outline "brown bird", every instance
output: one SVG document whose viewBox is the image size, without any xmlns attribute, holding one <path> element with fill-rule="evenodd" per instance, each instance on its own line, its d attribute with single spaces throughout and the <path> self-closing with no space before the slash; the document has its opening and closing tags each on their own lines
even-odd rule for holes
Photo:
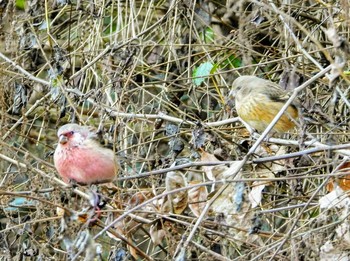
<svg viewBox="0 0 350 261">
<path fill-rule="evenodd" d="M 229 96 L 235 98 L 235 105 L 238 116 L 251 127 L 259 132 L 263 132 L 271 122 L 289 98 L 288 93 L 281 89 L 279 85 L 267 80 L 262 79 L 254 76 L 240 76 L 233 82 L 232 89 Z M 295 126 L 295 119 L 297 119 L 299 114 L 298 109 L 295 103 L 292 103 L 277 122 L 273 129 L 276 132 L 282 133 L 286 132 Z"/>
</svg>

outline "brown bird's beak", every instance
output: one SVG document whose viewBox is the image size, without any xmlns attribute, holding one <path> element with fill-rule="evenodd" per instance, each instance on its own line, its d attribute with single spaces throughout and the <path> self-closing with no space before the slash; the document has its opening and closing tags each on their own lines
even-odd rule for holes
<svg viewBox="0 0 350 261">
<path fill-rule="evenodd" d="M 234 107 L 235 103 L 236 90 L 231 90 L 225 100 L 226 104 L 227 105 L 232 108 Z"/>
<path fill-rule="evenodd" d="M 237 90 L 231 90 L 228 95 L 228 98 L 231 99 L 235 99 L 235 98 L 237 94 Z"/>
<path fill-rule="evenodd" d="M 68 138 L 64 135 L 60 135 L 59 138 L 59 143 L 62 144 L 66 144 L 68 142 Z"/>
</svg>

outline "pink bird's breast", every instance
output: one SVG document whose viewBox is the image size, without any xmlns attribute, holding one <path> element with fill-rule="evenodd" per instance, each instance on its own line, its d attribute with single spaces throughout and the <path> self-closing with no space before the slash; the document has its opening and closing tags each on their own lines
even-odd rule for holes
<svg viewBox="0 0 350 261">
<path fill-rule="evenodd" d="M 118 169 L 114 157 L 114 153 L 110 150 L 100 147 L 93 147 L 81 145 L 74 147 L 67 147 L 60 145 L 56 148 L 54 156 L 55 167 L 66 183 L 72 180 L 80 184 L 91 184 L 107 182 L 113 180 L 115 174 Z"/>
</svg>

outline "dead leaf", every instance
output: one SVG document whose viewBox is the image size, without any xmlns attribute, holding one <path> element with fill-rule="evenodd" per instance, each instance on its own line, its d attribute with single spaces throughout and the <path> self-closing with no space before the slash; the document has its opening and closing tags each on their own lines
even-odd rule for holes
<svg viewBox="0 0 350 261">
<path fill-rule="evenodd" d="M 234 161 L 227 167 L 226 168 L 222 173 L 222 177 L 226 178 L 231 176 L 237 173 L 241 170 L 243 166 L 242 161 Z"/>
<path fill-rule="evenodd" d="M 127 248 L 132 257 L 136 260 L 139 260 L 140 256 L 139 258 L 138 251 L 136 249 L 128 244 L 127 243 Z M 128 239 L 131 243 L 132 242 L 132 238 L 130 237 L 128 237 Z"/>
<path fill-rule="evenodd" d="M 320 208 L 323 209 L 321 208 L 331 209 L 336 207 L 338 208 L 342 208 L 346 209 L 347 206 L 350 206 L 350 200 L 344 192 L 338 185 L 333 191 L 327 194 L 319 199 Z"/>
<path fill-rule="evenodd" d="M 149 234 L 150 232 L 151 239 L 155 246 L 156 245 L 161 245 L 164 238 L 166 234 L 166 231 L 163 229 L 157 224 L 153 224 L 150 228 Z"/>
<path fill-rule="evenodd" d="M 326 186 L 327 191 L 330 192 L 334 190 L 335 186 L 338 185 L 343 191 L 347 191 L 350 190 L 350 162 L 346 162 L 340 166 L 338 171 L 334 174 L 339 174 L 341 175 L 330 179 Z M 340 174 L 345 174 L 343 175 Z"/>
<path fill-rule="evenodd" d="M 254 181 L 252 184 L 252 188 L 248 196 L 248 198 L 252 206 L 252 208 L 254 208 L 259 205 L 262 199 L 262 192 L 266 186 L 270 185 L 272 183 L 268 181 Z M 259 174 L 260 179 L 261 178 L 273 178 L 275 177 L 273 173 L 271 172 L 267 172 L 260 176 Z"/>
<path fill-rule="evenodd" d="M 62 208 L 58 207 L 57 206 L 56 211 L 57 216 L 62 217 L 64 216 L 65 212 L 66 211 Z"/>
<path fill-rule="evenodd" d="M 236 229 L 228 229 L 226 233 L 230 233 L 234 237 L 235 241 L 238 245 L 242 245 L 244 241 L 245 242 L 250 242 L 256 244 L 260 244 L 261 239 L 259 235 L 252 235 L 247 232 L 252 226 L 252 222 L 254 215 L 254 211 L 250 211 L 250 204 L 247 199 L 246 190 L 245 188 L 242 195 L 242 187 L 239 181 L 237 184 L 228 184 L 227 188 L 225 189 L 213 203 L 211 207 L 212 215 L 221 216 L 224 223 L 235 228 Z M 241 202 L 237 202 L 238 196 L 242 196 L 243 201 Z M 236 178 L 238 179 L 242 178 L 240 173 L 238 173 Z"/>
<path fill-rule="evenodd" d="M 213 170 L 215 167 L 219 168 L 223 166 L 203 166 L 202 168 L 206 175 L 209 180 L 214 181 L 217 179 L 217 175 L 222 171 L 217 172 L 215 170 L 213 174 Z M 201 159 L 202 162 L 221 162 L 212 154 L 208 153 L 205 151 L 200 151 Z"/>
<path fill-rule="evenodd" d="M 343 243 L 348 246 L 349 244 L 350 246 L 350 227 L 349 222 L 350 221 L 346 220 L 342 223 L 335 229 L 337 238 L 343 242 L 341 243 Z"/>
<path fill-rule="evenodd" d="M 230 176 L 238 171 L 241 166 L 241 161 L 235 161 L 231 164 L 212 166 L 203 166 L 202 168 L 206 175 L 208 179 L 213 181 L 226 177 Z M 201 161 L 204 162 L 221 162 L 212 154 L 203 151 L 200 152 L 201 156 Z"/>
<path fill-rule="evenodd" d="M 319 260 L 321 261 L 338 260 L 343 261 L 348 260 L 348 255 L 347 251 L 343 251 L 334 246 L 332 242 L 331 241 L 327 241 L 324 245 L 320 247 L 320 255 Z"/>
<path fill-rule="evenodd" d="M 129 236 L 130 232 L 133 233 L 133 229 L 140 223 L 135 218 L 128 217 L 116 223 L 112 228 L 119 234 L 125 236 Z M 154 197 L 154 195 L 151 191 L 147 190 L 142 190 L 137 192 L 130 198 L 128 202 L 128 206 L 126 210 L 133 208 Z M 148 212 L 153 211 L 156 206 L 152 203 L 140 208 L 141 211 L 137 213 L 137 217 L 144 218 L 148 216 Z M 120 215 L 119 212 L 109 212 L 106 222 L 107 226 L 109 224 L 116 218 Z M 107 231 L 107 235 L 112 238 L 119 241 L 119 239 L 112 234 Z M 115 209 L 122 209 L 122 205 L 116 204 Z"/>
<path fill-rule="evenodd" d="M 140 191 L 136 193 L 130 198 L 129 203 L 129 207 L 132 208 L 142 203 L 147 200 L 151 199 L 154 195 L 152 192 L 147 190 L 148 191 Z"/>
<path fill-rule="evenodd" d="M 196 217 L 199 217 L 205 207 L 208 196 L 208 191 L 206 186 L 202 186 L 198 187 L 195 187 L 193 188 L 188 191 L 189 207 L 193 213 Z M 192 181 L 194 182 L 190 182 L 190 185 L 200 183 L 197 181 Z"/>
<path fill-rule="evenodd" d="M 252 208 L 254 208 L 260 204 L 262 197 L 262 192 L 265 187 L 265 184 L 260 184 L 262 185 L 254 186 L 248 196 L 250 203 L 251 201 Z"/>
<path fill-rule="evenodd" d="M 184 191 L 177 192 L 176 194 L 169 194 L 168 198 L 172 206 L 172 211 L 176 214 L 181 214 L 187 206 L 188 200 L 188 194 L 186 190 L 182 190 Z M 173 171 L 167 173 L 165 182 L 166 184 L 166 191 L 170 191 L 181 188 L 187 187 L 187 182 L 185 178 L 182 173 Z"/>
</svg>

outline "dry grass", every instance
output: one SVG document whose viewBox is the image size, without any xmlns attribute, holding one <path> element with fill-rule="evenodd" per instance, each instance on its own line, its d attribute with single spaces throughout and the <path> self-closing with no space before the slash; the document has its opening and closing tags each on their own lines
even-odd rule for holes
<svg viewBox="0 0 350 261">
<path fill-rule="evenodd" d="M 0 149 L 0 204 L 0 254 L 4 260 L 20 260 L 26 255 L 44 259 L 93 260 L 97 248 L 102 259 L 123 260 L 116 257 L 170 260 L 186 256 L 191 260 L 320 260 L 327 255 L 334 259 L 345 256 L 350 244 L 349 236 L 348 205 L 331 209 L 320 208 L 319 200 L 327 193 L 325 185 L 349 154 L 346 149 L 332 146 L 347 144 L 349 139 L 349 94 L 348 65 L 350 18 L 348 1 L 336 1 L 332 5 L 322 1 L 288 1 L 269 3 L 250 1 L 212 1 L 200 1 L 193 7 L 190 1 L 125 1 L 76 1 L 80 4 L 62 5 L 40 1 L 21 10 L 9 2 L 1 11 L 1 22 L 0 105 L 1 110 Z M 55 147 L 57 127 L 72 121 L 95 126 L 105 141 L 113 145 L 123 168 L 113 189 L 99 186 L 98 192 L 107 202 L 97 222 L 88 218 L 95 214 L 88 201 L 94 188 L 79 187 L 74 190 L 63 187 L 52 164 L 52 153 Z M 297 129 L 279 140 L 275 138 L 252 151 L 258 144 L 244 130 L 243 125 L 236 120 L 234 110 L 227 105 L 227 97 L 232 81 L 241 74 L 251 74 L 277 82 L 290 91 L 308 80 L 313 79 L 298 95 L 304 117 Z M 189 207 L 193 193 L 188 200 L 183 192 L 202 182 L 211 191 L 211 183 L 206 174 L 212 171 L 218 180 L 226 167 L 204 168 L 194 164 L 210 165 L 217 158 L 225 162 L 247 159 L 241 172 L 222 185 L 219 181 L 211 195 L 202 200 L 213 203 L 205 219 L 198 219 Z M 210 75 L 198 87 L 194 84 L 193 71 L 206 61 L 215 65 Z M 247 195 L 264 178 L 268 178 L 260 204 L 253 209 Z M 174 162 L 185 166 L 176 172 L 181 181 L 174 186 L 165 186 L 166 174 Z M 183 209 L 174 212 L 161 200 L 167 197 L 162 195 L 183 196 Z M 118 241 L 101 232 L 104 228 L 124 239 Z M 278 157 L 262 163 L 257 160 L 274 155 Z M 280 154 L 292 155 L 296 151 L 298 155 L 281 159 Z M 309 149 L 322 147 L 317 152 L 305 153 Z M 63 218 L 56 207 L 66 209 Z M 113 227 L 107 225 L 118 218 Z M 329 64 L 333 68 L 326 74 Z"/>
</svg>

